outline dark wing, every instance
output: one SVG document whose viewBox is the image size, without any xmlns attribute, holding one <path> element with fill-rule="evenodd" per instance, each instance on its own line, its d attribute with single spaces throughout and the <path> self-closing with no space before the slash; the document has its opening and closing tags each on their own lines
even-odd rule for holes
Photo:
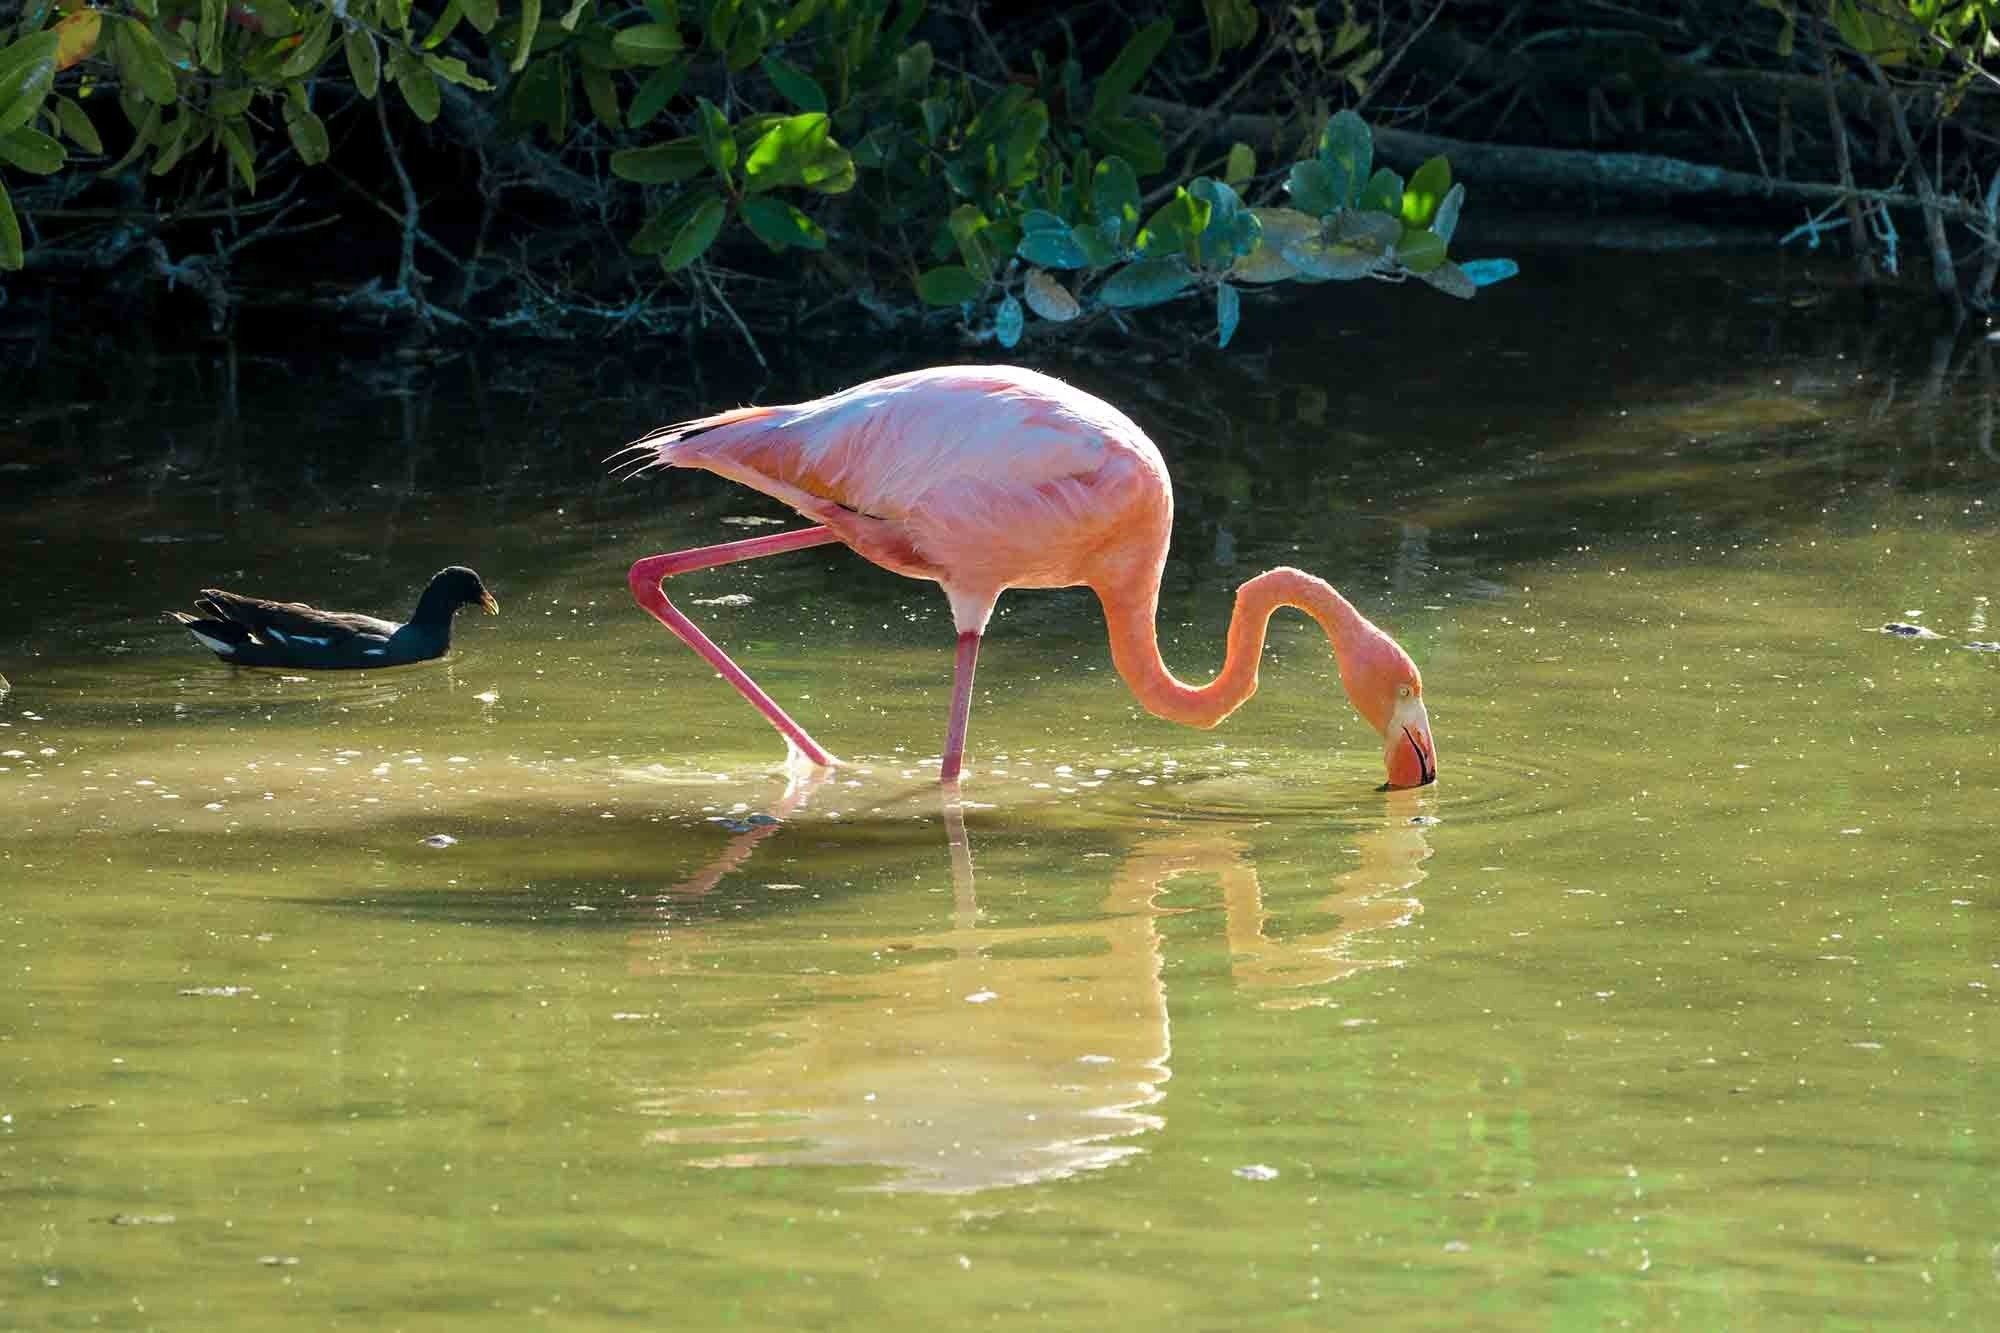
<svg viewBox="0 0 2000 1333">
<path fill-rule="evenodd" d="M 240 625 L 263 639 L 274 629 L 282 639 L 326 640 L 324 647 L 353 636 L 388 637 L 400 627 L 397 623 L 362 614 L 324 611 L 302 603 L 281 603 L 215 589 L 204 589 L 195 607 L 207 615 Z"/>
</svg>

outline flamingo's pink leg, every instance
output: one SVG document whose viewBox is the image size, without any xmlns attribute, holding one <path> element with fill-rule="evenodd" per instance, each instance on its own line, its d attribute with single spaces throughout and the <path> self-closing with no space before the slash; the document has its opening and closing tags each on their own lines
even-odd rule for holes
<svg viewBox="0 0 2000 1333">
<path fill-rule="evenodd" d="M 959 634 L 954 683 L 954 688 L 940 776 L 944 783 L 956 782 L 960 775 L 967 731 L 976 663 L 981 637 L 975 630 Z"/>
<path fill-rule="evenodd" d="M 766 693 L 665 596 L 661 581 L 672 575 L 839 541 L 840 537 L 823 525 L 769 536 L 658 555 L 639 560 L 629 570 L 628 581 L 635 601 L 702 656 L 780 731 L 811 763 L 830 768 L 838 762 L 796 723 Z"/>
</svg>

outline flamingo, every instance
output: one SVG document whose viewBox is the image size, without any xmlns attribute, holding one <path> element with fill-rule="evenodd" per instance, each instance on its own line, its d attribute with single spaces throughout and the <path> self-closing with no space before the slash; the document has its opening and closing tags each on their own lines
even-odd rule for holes
<svg viewBox="0 0 2000 1333">
<path fill-rule="evenodd" d="M 628 584 L 637 602 L 712 665 L 812 764 L 830 768 L 838 763 L 668 599 L 663 584 L 673 575 L 840 541 L 888 571 L 942 585 L 958 634 L 953 693 L 939 772 L 946 785 L 960 780 L 978 651 L 998 597 L 1008 588 L 1090 587 L 1103 605 L 1114 665 L 1139 702 L 1158 717 L 1199 728 L 1213 727 L 1255 693 L 1268 620 L 1280 606 L 1302 609 L 1326 632 L 1349 702 L 1383 739 L 1388 787 L 1422 786 L 1436 779 L 1436 755 L 1419 671 L 1403 648 L 1325 581 L 1294 568 L 1275 568 L 1246 581 L 1237 591 L 1224 666 L 1206 686 L 1183 683 L 1165 667 L 1154 622 L 1174 507 L 1168 473 L 1156 445 L 1118 408 L 1052 377 L 1016 366 L 940 366 L 883 377 L 805 403 L 737 408 L 663 427 L 620 451 L 631 475 L 663 467 L 702 468 L 778 499 L 815 525 L 767 536 L 650 556 L 631 565 Z"/>
</svg>

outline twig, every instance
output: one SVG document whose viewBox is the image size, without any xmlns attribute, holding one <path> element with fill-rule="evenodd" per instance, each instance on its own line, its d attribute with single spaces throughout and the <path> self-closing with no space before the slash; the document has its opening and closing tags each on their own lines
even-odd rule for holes
<svg viewBox="0 0 2000 1333">
<path fill-rule="evenodd" d="M 1181 133 L 1167 149 L 1164 155 L 1170 158 L 1191 138 L 1205 128 L 1208 121 L 1224 114 L 1223 108 L 1233 103 L 1242 89 L 1278 51 L 1285 48 L 1286 42 L 1282 36 L 1275 32 L 1264 50 L 1225 91 L 1212 101 L 1206 111 L 1184 127 Z"/>
<path fill-rule="evenodd" d="M 1939 197 L 1923 164 L 1920 151 L 1911 133 L 1900 98 L 1891 95 L 1889 101 L 1892 123 L 1914 181 L 1921 205 L 1932 261 L 1934 286 L 1956 318 L 1962 321 L 1965 313 L 1963 300 L 1957 286 L 1954 262 L 1946 235 Z M 1890 86 L 1879 64 L 1864 53 L 1863 58 L 1876 85 L 1888 93 Z"/>
<path fill-rule="evenodd" d="M 433 331 L 428 301 L 423 296 L 424 275 L 416 268 L 415 251 L 421 205 L 391 132 L 385 109 L 386 97 L 379 96 L 373 99 L 384 146 L 401 189 L 404 205 L 397 285 L 410 296 L 419 322 L 427 335 Z"/>
<path fill-rule="evenodd" d="M 1846 127 L 1833 82 L 1831 58 L 1823 30 L 1817 22 L 1810 25 L 1819 58 L 1821 83 L 1834 145 L 1836 162 L 1842 188 L 1851 244 L 1856 255 L 1860 281 L 1864 287 L 1874 285 L 1877 276 L 1859 198 L 1856 192 Z"/>
<path fill-rule="evenodd" d="M 1752 126 L 1739 98 L 1732 93 L 1731 100 L 1736 111 L 1745 136 L 1757 161 L 1759 173 L 1768 179 L 1771 175 Z"/>
<path fill-rule="evenodd" d="M 1446 6 L 1446 0 L 1439 0 L 1411 35 L 1368 81 L 1368 86 L 1353 108 L 1357 114 L 1362 113 L 1377 91 L 1385 85 L 1390 76 L 1407 54 L 1425 34 L 1443 12 Z"/>
<path fill-rule="evenodd" d="M 737 328 L 761 368 L 768 372 L 770 368 L 754 336 L 735 310 L 711 275 L 702 267 L 698 267 L 696 273 Z"/>
</svg>

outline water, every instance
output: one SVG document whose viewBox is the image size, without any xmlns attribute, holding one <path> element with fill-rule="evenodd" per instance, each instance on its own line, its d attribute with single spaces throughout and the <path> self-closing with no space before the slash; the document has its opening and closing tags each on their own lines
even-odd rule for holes
<svg viewBox="0 0 2000 1333">
<path fill-rule="evenodd" d="M 2000 1313 L 1994 1001 L 2000 985 L 1995 652 L 1994 485 L 1987 351 L 1930 344 L 1725 266 L 1549 263 L 1463 310 L 1420 293 L 1346 293 L 1263 320 L 1266 342 L 1193 366 L 1069 367 L 1156 433 L 1180 487 L 1161 638 L 1184 676 L 1214 669 L 1235 583 L 1275 562 L 1322 571 L 1399 636 L 1425 670 L 1444 781 L 1420 793 L 1379 794 L 1380 754 L 1302 618 L 1276 622 L 1258 697 L 1213 733 L 1143 716 L 1115 678 L 1088 593 L 1011 593 L 982 657 L 964 804 L 946 805 L 933 783 L 952 654 L 942 598 L 830 547 L 685 578 L 692 613 L 849 766 L 823 781 L 782 772 L 776 735 L 625 597 L 622 570 L 636 555 L 761 531 L 782 510 L 724 484 L 682 476 L 614 487 L 593 460 L 654 421 L 779 390 L 489 359 L 358 376 L 207 358 L 133 375 L 51 362 L 13 392 L 73 406 L 2 432 L 0 786 L 0 1328 L 601 1326 L 998 1327 L 1989 1327 Z M 481 569 L 503 615 L 465 617 L 448 663 L 352 677 L 230 673 L 157 617 L 206 584 L 393 612 L 451 560 Z M 804 393 L 894 367 L 799 369 Z"/>
</svg>

